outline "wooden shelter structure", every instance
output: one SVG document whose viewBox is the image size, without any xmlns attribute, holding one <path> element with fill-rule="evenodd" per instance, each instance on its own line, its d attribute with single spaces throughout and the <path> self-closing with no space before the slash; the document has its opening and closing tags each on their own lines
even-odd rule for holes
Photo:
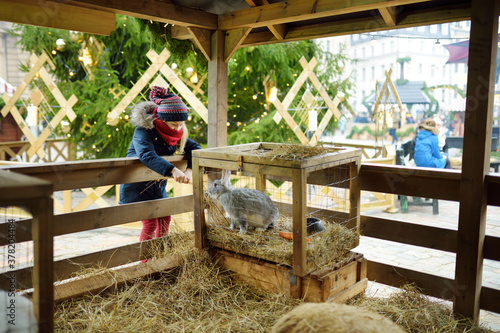
<svg viewBox="0 0 500 333">
<path fill-rule="evenodd" d="M 453 300 L 455 312 L 477 319 L 481 308 L 500 314 L 500 290 L 481 286 L 483 259 L 500 261 L 500 238 L 485 235 L 486 205 L 500 206 L 500 176 L 489 175 L 489 168 L 498 30 L 499 0 L 359 0 L 353 1 L 331 0 L 247 0 L 240 3 L 242 9 L 235 10 L 230 5 L 213 13 L 200 7 L 208 1 L 182 0 L 163 1 L 159 0 L 79 0 L 59 1 L 37 0 L 0 0 L 0 20 L 74 30 L 98 34 L 108 34 L 115 29 L 115 14 L 122 14 L 175 25 L 174 37 L 192 40 L 208 59 L 208 147 L 226 146 L 227 142 L 227 62 L 238 48 L 259 45 L 357 33 L 361 33 L 465 20 L 471 20 L 470 45 L 462 171 L 435 170 L 371 164 L 362 164 L 359 174 L 361 190 L 417 196 L 456 201 L 460 203 L 458 231 L 366 216 L 361 216 L 361 231 L 367 236 L 456 253 L 456 268 L 454 280 L 375 262 L 368 262 L 368 279 L 395 286 L 403 282 L 401 277 L 418 284 L 427 294 Z M 9 167 L 10 171 L 50 180 L 55 190 L 105 185 L 158 178 L 137 161 L 115 159 L 107 160 Z M 137 212 L 141 212 L 145 216 L 151 202 L 98 210 L 99 222 L 94 223 L 89 213 L 54 217 L 54 235 L 125 223 L 132 219 L 141 219 Z M 192 196 L 184 198 L 171 198 L 163 200 L 177 200 L 177 205 L 156 205 L 158 216 L 174 214 L 192 209 Z M 52 330 L 52 308 L 37 303 L 41 331 Z M 52 287 L 53 276 L 45 270 L 35 271 L 35 283 L 42 291 Z M 35 218 L 24 223 L 33 227 L 33 239 L 38 239 L 42 232 Z M 51 255 L 48 251 L 39 250 L 38 264 Z M 173 163 L 181 165 L 183 160 L 172 156 Z"/>
</svg>

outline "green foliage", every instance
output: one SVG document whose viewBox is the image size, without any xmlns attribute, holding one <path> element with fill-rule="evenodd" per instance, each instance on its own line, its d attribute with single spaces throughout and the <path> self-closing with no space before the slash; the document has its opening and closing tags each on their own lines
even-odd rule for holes
<svg viewBox="0 0 500 333">
<path fill-rule="evenodd" d="M 349 139 L 351 139 L 352 138 L 354 134 L 361 134 L 367 131 L 369 135 L 374 136 L 375 136 L 375 131 L 371 129 L 368 125 L 363 126 L 360 130 L 355 124 L 351 129 L 350 133 L 345 137 Z M 399 137 L 405 137 L 415 132 L 415 128 L 413 127 L 408 127 L 406 130 L 402 131 L 396 131 L 396 136 Z M 382 136 L 383 134 L 383 130 L 379 130 L 377 136 Z"/>
<path fill-rule="evenodd" d="M 315 73 L 321 83 L 329 93 L 332 98 L 339 92 L 344 93 L 346 100 L 343 104 L 347 106 L 353 84 L 350 76 L 345 79 L 338 79 L 341 68 L 349 59 L 343 54 L 337 54 L 333 55 L 322 51 L 318 45 L 312 41 L 301 41 L 292 43 L 283 43 L 239 49 L 229 62 L 228 67 L 229 82 L 228 107 L 228 144 L 235 144 L 260 141 L 271 142 L 299 142 L 296 137 L 283 120 L 277 125 L 272 119 L 274 106 L 267 104 L 268 88 L 274 85 L 278 88 L 278 99 L 283 99 L 303 69 L 299 62 L 303 56 L 309 62 L 314 56 L 319 61 L 315 69 Z M 300 98 L 311 83 L 307 80 L 305 85 L 300 88 L 296 98 Z M 326 130 L 331 132 L 336 124 L 333 118 Z M 305 132 L 307 130 L 304 125 L 300 128 Z"/>
<path fill-rule="evenodd" d="M 207 73 L 207 61 L 190 41 L 179 41 L 171 38 L 171 26 L 117 15 L 117 26 L 110 36 L 96 36 L 53 29 L 18 25 L 13 33 L 20 38 L 20 44 L 25 51 L 40 54 L 44 49 L 52 58 L 55 68 L 50 71 L 63 95 L 68 99 L 73 93 L 79 100 L 73 108 L 78 117 L 71 123 L 71 129 L 67 137 L 76 143 L 84 158 L 104 158 L 125 156 L 134 128 L 127 120 L 128 109 L 122 116 L 117 126 L 107 125 L 107 116 L 118 101 L 110 91 L 114 89 L 126 93 L 151 64 L 146 55 L 149 48 L 159 53 L 166 46 L 172 56 L 166 61 L 169 66 L 177 65 L 178 74 L 189 80 L 186 68 L 191 67 L 200 79 Z M 339 79 L 340 69 L 349 61 L 344 54 L 333 55 L 323 52 L 314 41 L 302 41 L 238 49 L 228 64 L 228 144 L 234 144 L 259 141 L 284 142 L 298 142 L 296 137 L 282 119 L 278 126 L 271 117 L 275 114 L 274 106 L 268 105 L 267 96 L 271 87 L 276 86 L 278 90 L 278 97 L 281 101 L 302 71 L 299 61 L 302 56 L 309 62 L 314 56 L 319 61 L 314 72 L 332 98 L 339 92 L 343 92 L 346 99 L 339 108 L 348 107 L 349 93 L 353 86 L 351 78 Z M 191 137 L 203 146 L 207 143 L 207 126 L 200 116 L 193 112 L 187 124 Z M 98 63 L 91 67 L 92 71 L 88 73 L 79 60 L 79 56 L 86 45 L 95 60 L 99 54 Z M 206 106 L 208 85 L 206 79 L 201 87 L 206 93 L 199 98 Z M 57 39 L 64 39 L 65 48 L 56 50 Z M 299 91 L 297 99 L 301 97 L 311 83 L 307 82 Z M 147 97 L 148 90 L 144 88 L 143 93 L 131 105 Z M 52 98 L 50 93 L 45 93 L 49 104 L 57 104 Z M 332 120 L 326 130 L 331 132 L 336 122 Z M 103 46 L 101 52 L 94 46 L 98 43 Z M 47 87 L 41 86 L 41 90 L 47 91 Z M 303 132 L 305 124 L 300 124 Z M 62 135 L 59 128 L 56 133 Z M 172 92 L 177 93 L 171 86 Z"/>
</svg>

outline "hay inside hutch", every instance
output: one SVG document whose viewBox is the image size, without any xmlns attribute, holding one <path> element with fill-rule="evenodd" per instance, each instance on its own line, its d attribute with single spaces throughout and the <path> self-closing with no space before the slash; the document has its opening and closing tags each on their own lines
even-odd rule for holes
<svg viewBox="0 0 500 333">
<path fill-rule="evenodd" d="M 198 150 L 193 152 L 193 174 L 195 209 L 195 243 L 198 248 L 212 248 L 211 254 L 222 264 L 253 282 L 267 289 L 285 293 L 298 297 L 304 297 L 307 289 L 310 301 L 324 301 L 338 292 L 349 288 L 356 284 L 358 292 L 364 290 L 359 284 L 366 286 L 366 263 L 363 257 L 350 251 L 359 244 L 360 209 L 360 190 L 358 174 L 361 154 L 360 149 L 332 147 L 313 147 L 302 145 L 267 143 L 254 143 Z M 232 188 L 250 188 L 264 192 L 272 199 L 279 212 L 279 217 L 275 227 L 262 231 L 254 231 L 250 226 L 246 234 L 230 228 L 230 218 L 217 200 L 207 194 L 210 183 L 231 171 Z M 346 284 L 338 288 L 323 282 L 332 278 L 339 279 L 339 270 Z M 324 228 L 320 231 L 310 229 L 311 222 L 319 222 Z"/>
</svg>

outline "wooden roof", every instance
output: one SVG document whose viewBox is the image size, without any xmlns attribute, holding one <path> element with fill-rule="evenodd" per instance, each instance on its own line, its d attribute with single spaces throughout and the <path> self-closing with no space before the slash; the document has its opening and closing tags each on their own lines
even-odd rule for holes
<svg viewBox="0 0 500 333">
<path fill-rule="evenodd" d="M 222 1 L 217 15 L 200 7 L 208 1 L 200 0 L 179 0 L 175 1 L 155 0 L 144 1 L 132 0 L 76 0 L 63 2 L 36 0 L 0 0 L 0 20 L 26 24 L 39 25 L 99 34 L 108 34 L 115 29 L 113 14 L 121 14 L 176 25 L 175 34 L 180 38 L 188 38 L 194 34 L 189 28 L 208 30 L 238 31 L 245 36 L 238 46 L 247 46 L 317 38 L 340 35 L 375 31 L 457 21 L 470 19 L 471 0 L 439 0 L 435 1 L 421 0 L 320 0 L 316 1 L 304 0 L 276 1 L 278 0 L 241 0 L 230 2 L 232 5 L 223 6 L 228 1 Z M 245 8 L 235 11 L 228 11 L 235 8 Z"/>
</svg>

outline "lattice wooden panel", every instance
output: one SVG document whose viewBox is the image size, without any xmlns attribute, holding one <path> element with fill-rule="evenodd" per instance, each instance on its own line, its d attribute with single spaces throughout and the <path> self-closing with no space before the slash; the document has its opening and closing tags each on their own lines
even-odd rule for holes
<svg viewBox="0 0 500 333">
<path fill-rule="evenodd" d="M 340 118 L 342 114 L 338 109 L 338 105 L 344 100 L 344 96 L 337 96 L 332 100 L 327 92 L 318 79 L 313 71 L 318 63 L 315 57 L 309 63 L 303 56 L 300 60 L 303 70 L 282 101 L 276 99 L 272 102 L 278 112 L 273 119 L 278 123 L 283 119 L 296 135 L 302 144 L 315 145 L 318 141 L 332 117 Z M 303 124 L 307 119 L 308 111 L 318 110 L 323 108 L 325 105 L 327 109 L 323 114 L 320 122 L 310 139 L 307 138 L 306 131 L 302 130 Z M 293 105 L 297 95 L 308 79 L 315 89 L 316 95 L 314 95 L 311 89 L 307 89 L 296 105 Z M 292 108 L 299 110 L 293 114 L 289 111 Z"/>
<path fill-rule="evenodd" d="M 16 122 L 27 139 L 31 146 L 27 151 L 28 156 L 32 157 L 36 154 L 40 159 L 44 159 L 46 153 L 43 148 L 44 143 L 64 118 L 67 117 L 71 122 L 77 117 L 72 108 L 78 100 L 74 94 L 67 101 L 50 76 L 44 66 L 47 64 L 54 68 L 54 66 L 47 54 L 44 52 L 39 56 L 32 54 L 29 60 L 32 66 L 22 82 L 17 88 L 14 94 L 10 97 L 5 93 L 2 97 L 6 104 L 1 111 L 2 116 L 4 117 L 11 113 Z M 60 110 L 51 115 L 51 119 L 38 137 L 34 135 L 23 118 L 19 110 L 15 105 L 22 95 L 33 81 L 39 78 L 44 82 L 48 89 L 60 106 Z M 34 89 L 30 96 L 31 104 L 38 108 L 41 104 L 45 102 L 45 97 L 40 90 Z"/>
<path fill-rule="evenodd" d="M 112 111 L 108 115 L 107 120 L 110 125 L 117 125 L 121 113 L 125 112 L 126 108 L 132 103 L 148 84 L 153 85 L 159 85 L 165 87 L 172 85 L 177 91 L 200 116 L 206 123 L 208 120 L 208 111 L 205 105 L 197 98 L 196 93 L 199 93 L 201 83 L 193 86 L 194 92 L 190 89 L 174 71 L 165 63 L 170 56 L 169 51 L 165 49 L 158 55 L 154 50 L 150 50 L 146 55 L 151 61 L 151 65 L 130 90 L 120 101 Z"/>
</svg>

